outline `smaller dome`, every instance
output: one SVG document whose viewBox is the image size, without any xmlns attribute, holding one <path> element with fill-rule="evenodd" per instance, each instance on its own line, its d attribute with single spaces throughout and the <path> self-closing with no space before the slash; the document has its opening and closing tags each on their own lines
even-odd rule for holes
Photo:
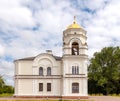
<svg viewBox="0 0 120 101">
<path fill-rule="evenodd" d="M 77 24 L 76 20 L 76 16 L 74 16 L 74 20 L 73 24 L 72 24 L 67 27 L 67 29 L 76 28 L 83 28 L 78 24 Z"/>
<path fill-rule="evenodd" d="M 67 27 L 67 29 L 74 28 L 81 28 L 80 24 L 79 26 L 74 20 L 73 24 L 72 24 Z"/>
</svg>

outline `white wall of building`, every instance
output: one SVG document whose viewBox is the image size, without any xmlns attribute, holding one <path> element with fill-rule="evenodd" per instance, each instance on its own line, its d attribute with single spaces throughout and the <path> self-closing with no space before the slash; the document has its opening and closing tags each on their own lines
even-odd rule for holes
<svg viewBox="0 0 120 101">
<path fill-rule="evenodd" d="M 48 53 L 39 54 L 37 57 L 26 59 L 20 59 L 15 61 L 15 95 L 18 96 L 62 96 L 87 96 L 88 92 L 87 91 L 87 63 L 88 59 L 87 52 L 87 48 L 86 39 L 87 39 L 86 35 L 86 31 L 80 28 L 78 29 L 68 29 L 63 32 L 63 55 L 61 59 L 56 58 L 52 53 L 50 50 Z M 75 55 L 72 54 L 72 43 L 74 42 L 78 43 L 79 47 L 79 54 Z M 72 83 L 78 83 L 79 85 L 79 92 L 77 93 L 73 93 L 72 90 Z M 78 66 L 79 68 L 79 74 L 72 74 L 72 66 Z M 47 74 L 47 68 L 50 67 L 51 67 L 51 74 L 49 77 Z M 43 83 L 43 91 L 39 91 L 39 83 Z M 47 91 L 47 83 L 51 83 L 51 91 Z M 43 69 L 43 75 L 40 76 L 39 73 L 39 68 L 42 67 Z"/>
</svg>

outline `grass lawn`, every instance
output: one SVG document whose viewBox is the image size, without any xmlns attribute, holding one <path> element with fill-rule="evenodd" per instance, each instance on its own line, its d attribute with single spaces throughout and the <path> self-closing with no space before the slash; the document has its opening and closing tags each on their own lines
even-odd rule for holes
<svg viewBox="0 0 120 101">
<path fill-rule="evenodd" d="M 9 94 L 5 93 L 6 94 L 0 94 L 0 97 L 9 97 L 13 96 L 13 94 Z"/>
</svg>

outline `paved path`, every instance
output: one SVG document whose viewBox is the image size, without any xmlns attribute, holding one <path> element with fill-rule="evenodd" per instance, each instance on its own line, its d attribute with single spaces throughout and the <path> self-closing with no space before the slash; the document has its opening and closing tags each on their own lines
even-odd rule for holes
<svg viewBox="0 0 120 101">
<path fill-rule="evenodd" d="M 89 99 L 95 101 L 120 101 L 120 97 L 107 96 L 90 96 Z"/>
</svg>

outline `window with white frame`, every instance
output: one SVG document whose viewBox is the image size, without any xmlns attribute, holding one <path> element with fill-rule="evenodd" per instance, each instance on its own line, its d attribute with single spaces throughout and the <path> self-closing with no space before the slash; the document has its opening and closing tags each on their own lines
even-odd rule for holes
<svg viewBox="0 0 120 101">
<path fill-rule="evenodd" d="M 47 75 L 50 76 L 51 74 L 51 67 L 48 67 L 47 70 Z"/>
<path fill-rule="evenodd" d="M 79 93 L 79 83 L 72 83 L 72 93 Z"/>
<path fill-rule="evenodd" d="M 47 83 L 47 91 L 51 91 L 51 83 Z"/>
<path fill-rule="evenodd" d="M 39 83 L 39 91 L 43 91 L 43 83 Z"/>
<path fill-rule="evenodd" d="M 39 75 L 42 76 L 43 76 L 43 67 L 40 67 L 39 70 Z"/>
<path fill-rule="evenodd" d="M 79 74 L 79 66 L 72 66 L 72 73 L 73 75 L 78 74 Z"/>
</svg>

